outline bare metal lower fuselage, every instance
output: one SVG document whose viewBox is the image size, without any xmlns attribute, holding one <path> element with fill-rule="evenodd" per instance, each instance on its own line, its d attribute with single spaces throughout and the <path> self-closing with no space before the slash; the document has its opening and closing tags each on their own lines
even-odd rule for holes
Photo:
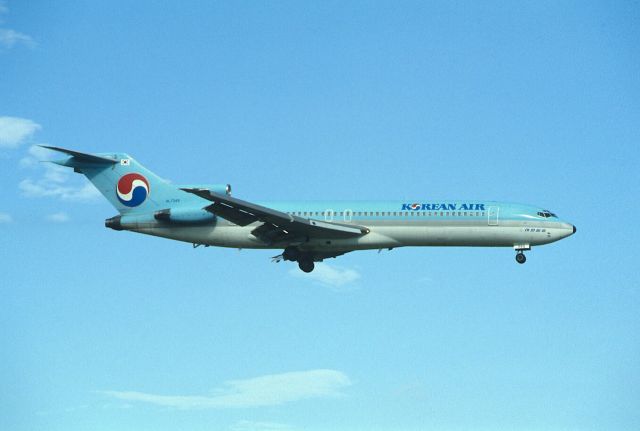
<svg viewBox="0 0 640 431">
<path fill-rule="evenodd" d="M 415 220 L 398 222 L 381 220 L 368 222 L 353 220 L 360 224 L 365 224 L 371 230 L 368 234 L 360 237 L 343 239 L 312 239 L 302 238 L 294 244 L 302 250 L 318 252 L 347 252 L 357 250 L 391 248 L 407 246 L 466 246 L 489 247 L 510 247 L 524 249 L 557 241 L 570 235 L 575 231 L 572 224 L 556 221 L 501 221 L 499 225 L 488 225 L 486 221 L 445 221 Z M 197 244 L 235 248 L 264 249 L 280 249 L 293 244 L 291 242 L 267 244 L 251 233 L 257 226 L 253 224 L 242 227 L 219 219 L 209 225 L 187 226 L 164 225 L 157 223 L 146 223 L 133 226 L 122 226 L 127 230 Z"/>
</svg>

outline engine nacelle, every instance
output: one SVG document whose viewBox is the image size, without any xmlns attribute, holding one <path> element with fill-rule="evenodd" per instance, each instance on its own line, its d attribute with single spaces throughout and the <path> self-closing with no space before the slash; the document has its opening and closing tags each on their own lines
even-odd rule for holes
<svg viewBox="0 0 640 431">
<path fill-rule="evenodd" d="M 196 185 L 183 185 L 177 186 L 181 189 L 194 189 L 192 188 L 201 189 L 207 189 L 213 192 L 221 194 L 231 195 L 232 188 L 230 184 L 198 184 Z"/>
<path fill-rule="evenodd" d="M 166 209 L 155 212 L 154 217 L 156 220 L 179 224 L 204 224 L 213 222 L 215 219 L 215 215 L 207 211 L 200 208 L 169 208 L 171 209 Z"/>
</svg>

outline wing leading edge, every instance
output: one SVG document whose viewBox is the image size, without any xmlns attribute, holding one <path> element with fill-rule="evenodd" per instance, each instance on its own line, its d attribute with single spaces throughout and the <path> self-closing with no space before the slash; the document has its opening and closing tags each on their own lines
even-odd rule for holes
<svg viewBox="0 0 640 431">
<path fill-rule="evenodd" d="M 192 193 L 202 198 L 214 202 L 204 208 L 204 209 L 240 226 L 245 226 L 258 221 L 263 222 L 253 230 L 252 234 L 270 244 L 274 243 L 302 238 L 317 238 L 338 239 L 351 238 L 364 235 L 369 233 L 369 229 L 363 226 L 323 221 L 300 217 L 218 193 L 206 189 L 190 188 L 182 188 L 187 192 Z"/>
</svg>

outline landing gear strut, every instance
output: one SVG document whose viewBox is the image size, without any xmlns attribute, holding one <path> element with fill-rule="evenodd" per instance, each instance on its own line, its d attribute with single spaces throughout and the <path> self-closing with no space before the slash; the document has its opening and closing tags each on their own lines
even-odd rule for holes
<svg viewBox="0 0 640 431">
<path fill-rule="evenodd" d="M 298 265 L 301 270 L 306 273 L 309 273 L 313 271 L 314 267 L 315 266 L 313 261 L 309 259 L 301 259 L 298 261 Z"/>
<path fill-rule="evenodd" d="M 516 261 L 520 264 L 524 264 L 526 261 L 526 257 L 523 251 L 519 249 L 515 257 Z"/>
<path fill-rule="evenodd" d="M 286 248 L 285 247 L 282 257 L 285 261 L 297 261 L 300 255 L 300 250 L 296 247 L 290 246 Z"/>
</svg>

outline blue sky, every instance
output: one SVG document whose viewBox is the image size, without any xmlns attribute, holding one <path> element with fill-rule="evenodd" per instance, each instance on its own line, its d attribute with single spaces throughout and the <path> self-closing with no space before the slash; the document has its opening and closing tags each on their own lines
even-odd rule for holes
<svg viewBox="0 0 640 431">
<path fill-rule="evenodd" d="M 0 428 L 14 430 L 427 430 L 627 430 L 640 428 L 640 288 L 637 268 L 640 113 L 638 2 L 77 2 L 0 2 L 0 256 L 2 308 L 0 315 Z M 116 213 L 82 177 L 36 162 L 47 156 L 33 145 L 48 144 L 90 152 L 125 151 L 163 177 L 179 183 L 232 183 L 235 196 L 249 200 L 370 199 L 490 199 L 530 203 L 548 208 L 579 227 L 575 237 L 530 251 L 527 265 L 516 265 L 511 249 L 418 248 L 353 253 L 322 265 L 310 276 L 302 276 L 293 265 L 269 263 L 274 252 L 207 248 L 105 229 L 102 221 Z"/>
</svg>

